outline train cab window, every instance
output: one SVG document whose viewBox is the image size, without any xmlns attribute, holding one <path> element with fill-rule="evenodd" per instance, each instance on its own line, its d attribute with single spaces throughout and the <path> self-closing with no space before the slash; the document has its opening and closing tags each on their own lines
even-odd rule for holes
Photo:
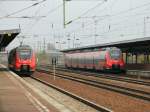
<svg viewBox="0 0 150 112">
<path fill-rule="evenodd" d="M 21 50 L 18 52 L 21 59 L 29 59 L 31 56 L 31 50 Z"/>
<path fill-rule="evenodd" d="M 121 51 L 119 50 L 110 50 L 110 57 L 113 59 L 119 59 L 121 56 Z"/>
</svg>

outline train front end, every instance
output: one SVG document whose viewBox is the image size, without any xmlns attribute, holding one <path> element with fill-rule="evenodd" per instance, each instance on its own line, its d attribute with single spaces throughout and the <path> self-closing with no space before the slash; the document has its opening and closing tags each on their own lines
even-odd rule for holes
<svg viewBox="0 0 150 112">
<path fill-rule="evenodd" d="M 16 71 L 23 72 L 23 71 L 26 72 L 34 72 L 35 70 L 35 64 L 36 66 L 35 60 L 35 56 L 32 50 L 32 49 L 24 47 L 20 48 L 19 48 L 16 53 L 16 68 L 15 66 L 16 70 Z"/>
<path fill-rule="evenodd" d="M 107 54 L 106 57 L 106 62 L 105 69 L 110 69 L 114 71 L 125 71 L 125 63 L 124 63 L 121 50 L 117 48 L 112 48 L 110 49 L 109 49 Z"/>
</svg>

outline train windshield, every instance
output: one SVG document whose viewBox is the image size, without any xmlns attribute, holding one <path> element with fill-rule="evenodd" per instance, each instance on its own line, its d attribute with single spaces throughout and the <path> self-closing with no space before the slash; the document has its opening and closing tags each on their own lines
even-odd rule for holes
<svg viewBox="0 0 150 112">
<path fill-rule="evenodd" d="M 110 55 L 112 59 L 119 59 L 121 56 L 121 51 L 119 50 L 110 50 Z"/>
<path fill-rule="evenodd" d="M 23 59 L 27 59 L 31 58 L 31 50 L 20 50 L 19 53 L 20 58 Z"/>
</svg>

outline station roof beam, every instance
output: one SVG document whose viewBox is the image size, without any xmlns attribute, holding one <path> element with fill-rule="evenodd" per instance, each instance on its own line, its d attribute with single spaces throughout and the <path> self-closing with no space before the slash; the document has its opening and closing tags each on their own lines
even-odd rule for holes
<svg viewBox="0 0 150 112">
<path fill-rule="evenodd" d="M 15 37 L 19 34 L 21 30 L 19 29 L 12 29 L 10 30 L 0 30 L 0 50 L 1 50 L 9 45 L 10 42 L 15 39 Z"/>
</svg>

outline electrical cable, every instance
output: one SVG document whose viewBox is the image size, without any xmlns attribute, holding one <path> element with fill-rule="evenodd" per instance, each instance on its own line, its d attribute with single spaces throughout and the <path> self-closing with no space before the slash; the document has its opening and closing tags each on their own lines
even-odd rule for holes
<svg viewBox="0 0 150 112">
<path fill-rule="evenodd" d="M 135 9 L 140 8 L 150 5 L 150 3 L 147 4 L 145 4 L 132 8 L 132 11 L 133 9 L 135 10 Z M 126 13 L 127 11 L 131 10 L 131 9 L 129 9 L 125 11 L 121 11 L 122 12 L 116 13 L 118 14 L 121 13 L 121 14 L 124 12 Z M 142 14 L 136 14 L 131 16 L 144 15 L 145 13 L 142 13 Z M 117 23 L 115 23 L 115 24 L 118 24 L 124 22 L 125 21 L 117 22 Z M 85 26 L 88 26 L 94 24 L 94 23 L 92 23 Z M 116 14 L 110 16 L 115 16 Z M 126 16 L 126 17 L 130 17 L 130 16 Z M 114 25 L 114 24 L 111 24 L 111 25 Z M 80 29 L 78 28 L 78 29 Z M 146 9 L 147 10 L 147 9 Z M 147 13 L 148 13 L 148 12 Z M 94 17 L 94 16 L 93 16 Z M 125 20 L 126 21 L 126 20 Z"/>
<path fill-rule="evenodd" d="M 83 17 L 81 16 L 85 15 L 91 11 L 95 9 L 99 6 L 105 3 L 107 0 L 103 0 L 103 2 L 99 3 L 95 6 L 89 9 L 85 12 L 76 18 L 75 18 L 69 21 L 72 22 L 73 22 L 79 19 L 81 18 L 79 17 Z M 69 22 L 68 21 L 68 23 L 69 23 Z"/>
<path fill-rule="evenodd" d="M 46 1 L 47 0 L 43 0 L 39 2 L 37 2 L 29 6 L 14 12 L 3 17 L 0 17 L 0 19 L 7 18 L 8 17 L 16 14 L 24 11 L 28 9 L 36 6 Z"/>
<path fill-rule="evenodd" d="M 45 15 L 44 18 L 45 18 L 50 14 L 58 10 L 63 4 L 61 4 L 59 5 L 47 12 L 48 13 L 43 15 Z M 33 23 L 32 24 L 30 28 L 28 28 L 31 32 L 31 28 L 32 30 L 34 26 L 35 27 L 42 18 L 43 20 L 43 17 L 38 19 Z"/>
<path fill-rule="evenodd" d="M 27 26 L 23 29 L 27 29 L 27 32 L 29 32 L 32 28 L 36 22 L 35 20 L 34 24 L 33 21 L 30 21 L 28 25 L 25 25 Z M 34 16 L 37 16 L 40 11 L 41 7 L 41 5 L 39 5 L 39 6 L 35 13 L 34 12 Z M 41 18 L 36 18 L 36 20 L 38 20 Z"/>
<path fill-rule="evenodd" d="M 59 5 L 47 12 L 46 17 L 50 14 L 54 12 L 59 9 L 59 8 L 63 6 L 63 4 L 61 4 Z"/>
</svg>

